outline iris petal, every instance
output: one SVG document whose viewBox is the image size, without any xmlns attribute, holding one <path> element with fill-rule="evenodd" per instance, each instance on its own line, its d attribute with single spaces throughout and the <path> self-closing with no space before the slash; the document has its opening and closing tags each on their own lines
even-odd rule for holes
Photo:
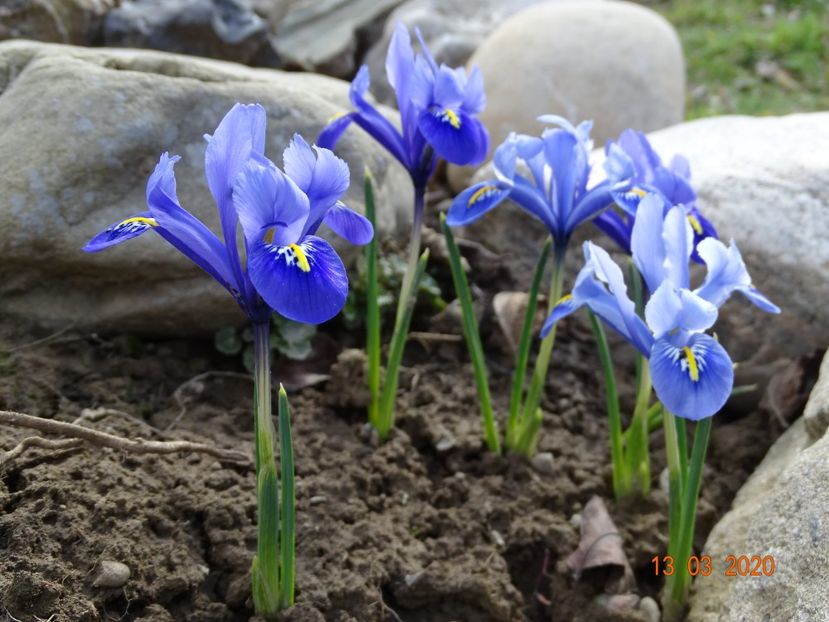
<svg viewBox="0 0 829 622">
<path fill-rule="evenodd" d="M 270 307 L 288 319 L 309 324 L 319 324 L 333 318 L 344 306 L 348 290 L 348 279 L 342 262 L 332 247 L 324 239 L 309 235 L 298 244 L 287 246 L 280 246 L 259 242 L 250 250 L 249 269 L 251 279 L 260 295 Z"/>
<path fill-rule="evenodd" d="M 609 207 L 613 204 L 613 197 L 608 183 L 601 183 L 582 196 L 570 213 L 565 224 L 565 230 L 571 231 L 584 222 L 597 215 L 596 214 Z"/>
<path fill-rule="evenodd" d="M 650 358 L 650 369 L 654 388 L 659 399 L 670 412 L 685 419 L 698 420 L 714 415 L 721 409 L 731 394 L 734 376 L 732 363 L 726 352 L 716 340 L 706 334 L 694 334 L 686 344 L 675 344 L 668 338 L 659 339 L 654 343 Z"/>
<path fill-rule="evenodd" d="M 352 82 L 349 93 L 353 105 L 358 109 L 359 114 L 353 116 L 353 121 L 368 133 L 408 169 L 411 164 L 408 160 L 401 135 L 391 123 L 373 106 L 364 98 L 368 89 L 370 80 L 367 66 L 363 65 Z"/>
<path fill-rule="evenodd" d="M 113 224 L 94 236 L 82 249 L 86 252 L 94 253 L 116 245 L 139 236 L 158 224 L 147 211 L 139 216 L 126 219 Z"/>
<path fill-rule="evenodd" d="M 510 188 L 499 182 L 494 180 L 479 183 L 467 188 L 454 199 L 447 214 L 446 222 L 450 227 L 462 226 L 472 223 L 505 200 L 510 195 Z"/>
<path fill-rule="evenodd" d="M 466 165 L 480 162 L 486 150 L 488 135 L 478 120 L 462 111 L 434 106 L 421 112 L 419 116 L 418 126 L 426 139 L 432 146 L 438 155 L 449 162 L 459 165 Z"/>
<path fill-rule="evenodd" d="M 665 279 L 665 249 L 662 235 L 664 224 L 663 201 L 656 195 L 650 194 L 642 200 L 637 210 L 631 234 L 631 245 L 633 261 L 643 278 L 650 292 L 655 292 Z"/>
<path fill-rule="evenodd" d="M 273 162 L 262 156 L 258 156 L 250 159 L 237 177 L 233 193 L 233 201 L 248 244 L 254 245 L 267 234 L 271 237 L 270 241 L 278 245 L 289 244 L 299 239 L 309 216 L 309 202 L 307 197 L 290 178 L 280 171 Z"/>
<path fill-rule="evenodd" d="M 339 201 L 326 213 L 323 222 L 327 225 L 338 235 L 353 244 L 358 245 L 364 245 L 369 243 L 372 239 L 374 235 L 374 231 L 370 221 L 360 214 L 352 210 Z"/>
<path fill-rule="evenodd" d="M 706 238 L 699 243 L 697 250 L 707 267 L 708 272 L 702 285 L 695 291 L 698 295 L 719 307 L 724 304 L 733 291 L 738 291 L 744 295 L 753 303 L 765 311 L 778 314 L 781 310 L 752 286 L 751 279 L 739 250 L 733 240 L 728 247 L 718 240 L 713 238 Z"/>
<path fill-rule="evenodd" d="M 693 249 L 693 229 L 687 218 L 684 208 L 679 205 L 670 209 L 665 216 L 662 235 L 665 249 L 665 276 L 678 288 L 688 288 L 690 284 L 689 262 Z"/>
</svg>

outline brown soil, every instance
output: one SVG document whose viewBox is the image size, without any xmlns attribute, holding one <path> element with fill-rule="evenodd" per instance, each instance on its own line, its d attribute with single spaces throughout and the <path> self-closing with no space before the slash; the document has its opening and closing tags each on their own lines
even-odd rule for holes
<svg viewBox="0 0 829 622">
<path fill-rule="evenodd" d="M 637 613 L 614 617 L 596 601 L 605 584 L 594 576 L 576 581 L 564 560 L 578 546 L 578 527 L 572 519 L 594 494 L 604 498 L 619 529 L 641 594 L 657 597 L 659 582 L 652 574 L 650 559 L 664 550 L 666 499 L 657 482 L 663 463 L 660 434 L 654 433 L 654 491 L 648 500 L 620 505 L 610 502 L 608 444 L 602 389 L 591 337 L 576 321 L 564 324 L 554 356 L 538 450 L 554 455 L 554 473 L 538 472 L 527 460 L 490 455 L 483 446 L 470 368 L 460 343 L 412 344 L 398 400 L 398 427 L 387 442 L 379 445 L 366 429 L 350 366 L 343 363 L 330 383 L 292 396 L 298 476 L 298 600 L 285 621 L 379 622 L 637 620 Z M 62 451 L 31 449 L 0 470 L 0 620 L 79 622 L 98 620 L 219 622 L 250 620 L 249 569 L 255 542 L 255 501 L 252 469 L 223 464 L 202 455 L 130 456 L 112 450 L 87 448 Z M 128 436 L 186 438 L 244 450 L 252 446 L 251 381 L 240 374 L 208 376 L 173 395 L 178 386 L 207 370 L 243 370 L 213 352 L 210 343 L 184 342 L 147 343 L 123 336 L 107 341 L 91 335 L 63 334 L 50 342 L 14 350 L 34 338 L 5 324 L 0 371 L 0 408 L 71 421 L 86 408 L 109 407 L 133 416 L 111 415 L 90 426 Z M 747 416 L 721 415 L 716 424 L 703 487 L 698 545 L 779 431 L 764 412 L 754 408 Z M 100 561 L 126 563 L 132 576 L 121 589 L 93 586 Z M 494 387 L 508 387 L 510 356 L 495 352 L 491 362 Z M 27 434 L 21 430 L 0 429 L 0 448 L 8 450 Z M 495 395 L 502 413 L 507 396 Z"/>
</svg>

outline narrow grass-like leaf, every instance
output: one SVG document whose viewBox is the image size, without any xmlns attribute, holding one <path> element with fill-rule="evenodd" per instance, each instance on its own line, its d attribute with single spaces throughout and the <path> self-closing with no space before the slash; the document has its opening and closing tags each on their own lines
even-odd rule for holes
<svg viewBox="0 0 829 622">
<path fill-rule="evenodd" d="M 488 448 L 495 453 L 501 453 L 499 434 L 493 411 L 484 352 L 482 347 L 479 329 L 467 280 L 461 261 L 460 253 L 450 228 L 445 221 L 445 215 L 441 215 L 441 225 L 446 241 L 449 254 L 450 266 L 454 285 L 461 307 L 464 334 L 472 363 L 483 423 L 484 433 Z"/>
<path fill-rule="evenodd" d="M 282 496 L 279 539 L 280 559 L 280 608 L 284 609 L 292 606 L 294 601 L 295 581 L 296 500 L 294 459 L 291 424 L 291 414 L 285 389 L 280 384 L 278 403 L 279 438 L 280 448 L 280 485 Z"/>
<path fill-rule="evenodd" d="M 420 256 L 413 277 L 407 291 L 401 291 L 400 295 L 406 297 L 408 302 L 399 319 L 396 321 L 388 356 L 385 381 L 383 385 L 381 394 L 378 433 L 381 439 L 385 439 L 394 424 L 395 406 L 400 366 L 416 301 L 416 293 L 419 288 L 429 258 L 429 251 L 427 248 Z"/>
<path fill-rule="evenodd" d="M 373 181 L 370 171 L 366 167 L 364 178 L 365 210 L 366 216 L 374 228 L 374 236 L 366 247 L 367 278 L 366 301 L 366 348 L 368 368 L 368 383 L 371 399 L 369 407 L 369 421 L 375 428 L 379 428 L 380 420 L 381 348 L 381 328 L 379 298 L 379 289 L 377 263 L 378 253 L 378 236 L 376 221 Z"/>
<path fill-rule="evenodd" d="M 588 314 L 597 345 L 600 360 L 604 374 L 607 411 L 608 415 L 612 469 L 612 483 L 615 497 L 619 499 L 630 494 L 629 485 L 629 478 L 624 457 L 623 435 L 619 401 L 616 384 L 615 372 L 609 347 L 604 329 L 601 323 L 592 311 L 588 310 Z"/>
<path fill-rule="evenodd" d="M 540 287 L 553 239 L 548 238 L 543 248 L 534 272 L 528 296 L 528 303 L 524 318 L 517 352 L 515 368 L 512 381 L 506 432 L 508 445 L 512 445 L 516 435 L 525 380 L 532 340 L 532 331 L 536 314 Z"/>
</svg>

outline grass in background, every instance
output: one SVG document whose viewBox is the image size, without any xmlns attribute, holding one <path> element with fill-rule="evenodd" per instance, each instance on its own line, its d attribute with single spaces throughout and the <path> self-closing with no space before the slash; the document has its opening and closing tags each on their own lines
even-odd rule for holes
<svg viewBox="0 0 829 622">
<path fill-rule="evenodd" d="M 687 66 L 688 84 L 687 118 L 693 118 L 723 114 L 740 114 L 763 115 L 829 109 L 829 2 L 825 0 L 651 0 L 643 3 L 658 11 L 676 27 L 682 40 Z"/>
</svg>

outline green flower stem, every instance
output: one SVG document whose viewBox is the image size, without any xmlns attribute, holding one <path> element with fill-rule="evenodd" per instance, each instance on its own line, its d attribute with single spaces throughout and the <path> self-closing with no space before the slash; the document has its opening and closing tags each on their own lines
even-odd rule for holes
<svg viewBox="0 0 829 622">
<path fill-rule="evenodd" d="M 601 323 L 592 311 L 588 310 L 588 315 L 598 348 L 599 356 L 605 378 L 605 384 L 606 400 L 609 424 L 610 444 L 612 468 L 612 482 L 614 494 L 618 500 L 631 494 L 631 482 L 624 455 L 623 434 L 618 395 L 616 385 L 615 373 L 609 347 L 604 329 Z"/>
<path fill-rule="evenodd" d="M 413 287 L 420 254 L 425 204 L 425 188 L 416 187 L 414 193 L 414 206 L 412 230 L 408 251 L 408 260 L 402 283 L 396 312 L 395 329 L 401 324 L 409 306 L 414 304 L 412 297 L 416 295 L 417 288 Z"/>
<path fill-rule="evenodd" d="M 494 416 L 488 380 L 486 364 L 477 321 L 466 276 L 462 267 L 460 253 L 456 244 L 450 228 L 445 221 L 445 215 L 441 215 L 441 225 L 446 241 L 449 254 L 451 272 L 456 292 L 461 305 L 464 334 L 472 363 L 483 423 L 485 437 L 489 450 L 497 454 L 501 452 L 499 431 Z"/>
<path fill-rule="evenodd" d="M 542 341 L 536 361 L 530 384 L 519 423 L 520 434 L 516 445 L 513 449 L 517 452 L 528 456 L 532 454 L 536 439 L 537 431 L 540 426 L 538 419 L 538 413 L 543 392 L 546 383 L 549 364 L 555 340 L 556 328 L 555 325 Z M 560 299 L 563 285 L 564 257 L 566 245 L 554 245 L 553 252 L 553 264 L 548 307 L 549 314 Z M 534 427 L 535 434 L 531 433 Z"/>
<path fill-rule="evenodd" d="M 668 549 L 675 551 L 674 563 L 675 571 L 671 576 L 667 577 L 663 599 L 663 618 L 669 622 L 680 620 L 684 611 L 692 578 L 688 570 L 688 561 L 692 552 L 697 506 L 701 484 L 702 472 L 709 440 L 713 417 L 708 417 L 697 422 L 691 457 L 684 489 L 676 493 L 681 495 L 681 512 L 680 523 L 676 536 L 676 545 Z"/>
<path fill-rule="evenodd" d="M 291 425 L 291 414 L 285 389 L 280 384 L 278 408 L 280 454 L 280 485 L 282 496 L 279 545 L 280 549 L 280 610 L 290 607 L 294 604 L 295 582 L 295 570 L 296 510 L 294 458 Z"/>
<path fill-rule="evenodd" d="M 514 373 L 512 382 L 506 433 L 506 444 L 510 447 L 515 445 L 518 432 L 518 425 L 525 380 L 532 340 L 532 334 L 538 302 L 538 294 L 553 240 L 549 237 L 543 248 L 534 273 L 528 297 L 528 303 L 523 322 L 518 348 Z"/>
<path fill-rule="evenodd" d="M 396 396 L 399 377 L 399 370 L 414 309 L 415 298 L 412 292 L 417 291 L 424 274 L 429 255 L 428 248 L 421 255 L 416 265 L 415 271 L 408 287 L 413 291 L 401 291 L 401 298 L 405 297 L 409 302 L 403 315 L 396 322 L 390 345 L 386 369 L 386 377 L 381 391 L 379 418 L 379 426 L 376 428 L 381 439 L 385 439 L 394 425 Z"/>
<path fill-rule="evenodd" d="M 276 464 L 274 456 L 275 437 L 271 413 L 270 349 L 270 322 L 253 324 L 254 348 L 254 398 L 255 444 L 258 507 L 258 522 L 257 551 L 252 564 L 252 594 L 256 611 L 268 619 L 277 615 L 281 605 L 279 569 L 280 565 L 279 536 L 279 491 Z"/>
<path fill-rule="evenodd" d="M 669 528 L 668 549 L 667 554 L 675 560 L 675 548 L 678 542 L 678 534 L 681 518 L 681 512 L 685 475 L 683 470 L 681 454 L 682 450 L 679 443 L 677 434 L 676 419 L 667 409 L 662 408 L 663 424 L 665 443 L 666 458 L 669 477 L 669 516 L 668 524 Z"/>
<path fill-rule="evenodd" d="M 371 398 L 369 409 L 369 421 L 377 430 L 380 425 L 380 404 L 381 366 L 381 327 L 379 303 L 379 287 L 377 271 L 378 241 L 376 222 L 373 182 L 369 169 L 366 167 L 364 177 L 365 211 L 367 217 L 375 231 L 375 235 L 366 247 L 367 281 L 366 306 L 366 327 L 367 331 L 366 340 L 368 384 Z"/>
<path fill-rule="evenodd" d="M 631 420 L 627 447 L 628 469 L 632 482 L 632 491 L 637 493 L 644 497 L 650 490 L 651 479 L 649 455 L 649 426 L 648 409 L 652 386 L 648 362 L 643 360 L 641 366 L 636 394 L 636 403 L 633 416 Z"/>
</svg>

